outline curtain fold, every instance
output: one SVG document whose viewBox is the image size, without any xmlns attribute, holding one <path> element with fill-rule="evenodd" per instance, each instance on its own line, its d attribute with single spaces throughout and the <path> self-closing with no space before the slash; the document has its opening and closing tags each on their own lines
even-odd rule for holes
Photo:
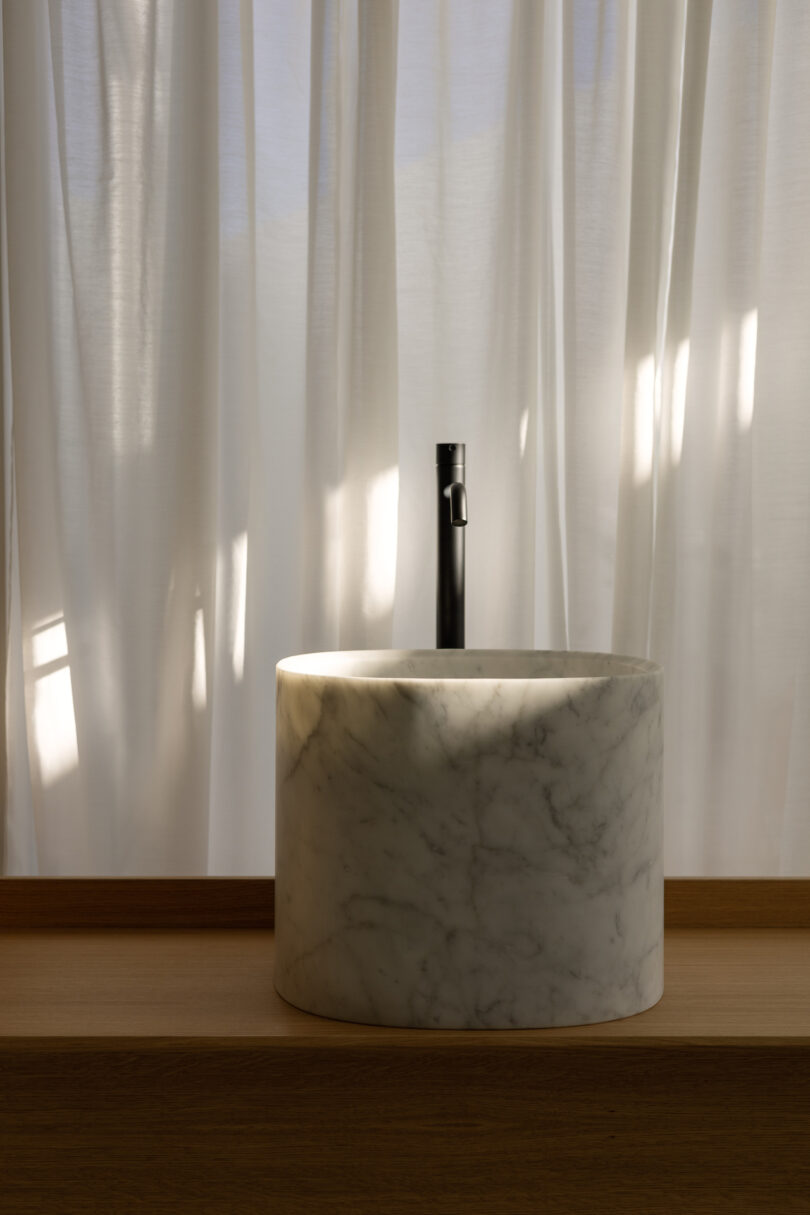
<svg viewBox="0 0 810 1215">
<path fill-rule="evenodd" d="M 6 805 L 1 836 L 6 874 L 273 873 L 274 665 L 282 655 L 313 649 L 434 645 L 434 443 L 468 444 L 467 639 L 469 646 L 604 649 L 653 657 L 665 664 L 665 861 L 668 874 L 806 874 L 810 868 L 810 426 L 805 400 L 810 376 L 810 14 L 800 0 L 311 0 L 130 0 L 2 0 L 2 334 Z"/>
</svg>

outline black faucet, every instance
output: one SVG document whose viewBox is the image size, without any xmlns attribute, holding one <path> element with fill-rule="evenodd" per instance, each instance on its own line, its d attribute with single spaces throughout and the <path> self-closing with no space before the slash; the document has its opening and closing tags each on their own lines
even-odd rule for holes
<svg viewBox="0 0 810 1215">
<path fill-rule="evenodd" d="M 463 530 L 467 523 L 467 509 L 465 479 L 465 443 L 445 443 L 436 445 L 438 524 L 438 556 L 436 624 L 437 648 L 465 648 L 465 534 Z"/>
</svg>

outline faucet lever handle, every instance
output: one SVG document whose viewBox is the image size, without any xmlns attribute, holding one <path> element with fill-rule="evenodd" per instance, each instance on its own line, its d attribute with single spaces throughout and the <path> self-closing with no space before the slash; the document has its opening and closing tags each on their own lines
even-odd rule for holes
<svg viewBox="0 0 810 1215">
<path fill-rule="evenodd" d="M 467 523 L 467 509 L 466 490 L 464 484 L 460 482 L 452 482 L 449 487 L 450 513 L 451 523 L 455 526 L 465 526 Z"/>
</svg>

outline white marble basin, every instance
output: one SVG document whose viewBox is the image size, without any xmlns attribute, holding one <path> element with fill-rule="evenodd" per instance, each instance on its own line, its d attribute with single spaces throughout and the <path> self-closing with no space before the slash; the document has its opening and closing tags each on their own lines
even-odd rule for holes
<svg viewBox="0 0 810 1215">
<path fill-rule="evenodd" d="M 436 1028 L 546 1027 L 605 1021 L 641 1012 L 658 1001 L 663 989 L 662 767 L 661 670 L 646 660 L 577 652 L 436 650 L 334 652 L 290 657 L 277 666 L 277 758 L 276 989 L 288 1002 L 317 1015 L 379 1025 Z"/>
</svg>

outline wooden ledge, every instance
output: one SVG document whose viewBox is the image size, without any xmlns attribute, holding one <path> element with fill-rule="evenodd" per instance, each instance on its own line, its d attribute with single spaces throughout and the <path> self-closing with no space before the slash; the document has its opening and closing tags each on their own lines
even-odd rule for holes
<svg viewBox="0 0 810 1215">
<path fill-rule="evenodd" d="M 665 922 L 668 927 L 687 928 L 810 928 L 810 878 L 667 878 L 665 882 Z"/>
<path fill-rule="evenodd" d="M 274 878 L 47 878 L 0 878 L 0 929 L 155 928 L 268 929 L 274 925 Z M 665 922 L 670 928 L 791 928 L 810 927 L 810 879 L 758 879 L 668 878 L 665 883 Z"/>
<path fill-rule="evenodd" d="M 810 927 L 676 927 L 671 917 L 688 913 L 669 883 L 665 997 L 656 1007 L 633 1018 L 595 1026 L 523 1031 L 418 1031 L 357 1025 L 310 1016 L 286 1004 L 273 990 L 273 931 L 221 926 L 267 915 L 269 883 L 133 881 L 116 909 L 109 896 L 129 884 L 33 880 L 27 889 L 5 887 L 0 952 L 0 1153 L 4 1212 L 14 1215 L 150 1212 L 154 1215 L 263 1211 L 292 1215 L 455 1215 L 595 1212 L 634 1215 L 686 1210 L 692 1215 L 804 1211 L 810 1186 Z M 709 910 L 782 917 L 793 925 L 807 910 L 800 884 L 784 895 L 755 882 L 708 901 L 686 901 L 693 920 Z M 85 917 L 105 906 L 108 921 L 126 912 L 124 928 L 89 928 Z M 86 920 L 80 928 L 47 928 L 59 915 Z M 38 904 L 38 927 L 20 912 Z M 202 917 L 214 917 L 215 927 L 195 928 Z"/>
<path fill-rule="evenodd" d="M 264 878 L 139 878 L 36 877 L 0 879 L 0 931 L 7 929 L 155 928 L 160 929 L 268 929 L 274 925 L 274 878 Z"/>
</svg>

